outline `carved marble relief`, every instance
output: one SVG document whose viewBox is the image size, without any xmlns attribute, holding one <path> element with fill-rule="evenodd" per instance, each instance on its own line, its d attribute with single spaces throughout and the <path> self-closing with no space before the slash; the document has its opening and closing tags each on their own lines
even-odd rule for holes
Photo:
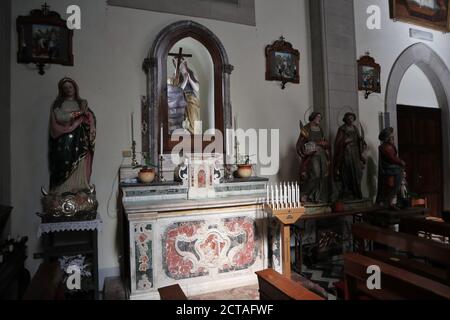
<svg viewBox="0 0 450 320">
<path fill-rule="evenodd" d="M 135 240 L 135 251 L 136 279 L 136 286 L 137 290 L 149 290 L 153 288 L 153 279 L 152 256 L 152 224 L 135 224 L 134 234 Z"/>
<path fill-rule="evenodd" d="M 215 273 L 224 273 L 247 269 L 254 264 L 258 255 L 255 221 L 249 218 L 239 217 L 218 220 L 214 222 L 208 221 L 184 222 L 171 224 L 165 231 L 162 239 L 163 257 L 163 267 L 168 277 L 177 280 L 205 276 Z"/>
</svg>

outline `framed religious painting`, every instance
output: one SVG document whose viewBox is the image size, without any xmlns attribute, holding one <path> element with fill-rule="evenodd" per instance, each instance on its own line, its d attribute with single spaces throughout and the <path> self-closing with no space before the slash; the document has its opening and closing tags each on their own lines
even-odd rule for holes
<svg viewBox="0 0 450 320">
<path fill-rule="evenodd" d="M 373 58 L 368 54 L 365 55 L 358 60 L 358 89 L 365 92 L 365 98 L 367 99 L 371 93 L 381 93 L 381 88 L 380 79 L 381 69 L 380 65 L 376 63 L 374 58 Z"/>
<path fill-rule="evenodd" d="M 266 46 L 266 81 L 280 81 L 283 90 L 287 83 L 300 83 L 299 68 L 300 54 L 298 50 L 294 49 L 291 43 L 285 41 L 284 37 L 279 37 L 281 38 L 273 43 L 274 44 Z"/>
<path fill-rule="evenodd" d="M 428 28 L 445 32 L 450 32 L 450 19 L 449 4 L 450 0 L 390 0 L 390 11 L 392 19 L 409 23 Z"/>
<path fill-rule="evenodd" d="M 45 73 L 44 68 L 46 64 L 59 64 L 69 66 L 73 66 L 74 61 L 73 56 L 72 49 L 73 31 L 68 28 L 65 20 L 61 19 L 60 15 L 53 11 L 49 11 L 49 5 L 43 5 L 42 9 L 32 10 L 29 16 L 19 16 L 16 21 L 18 36 L 18 46 L 17 59 L 18 63 L 32 63 L 36 64 L 39 70 L 39 74 L 43 75 Z"/>
</svg>

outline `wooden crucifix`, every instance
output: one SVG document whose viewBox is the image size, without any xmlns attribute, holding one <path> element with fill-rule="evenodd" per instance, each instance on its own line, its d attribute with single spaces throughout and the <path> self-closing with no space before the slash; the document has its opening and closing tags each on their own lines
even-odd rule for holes
<svg viewBox="0 0 450 320">
<path fill-rule="evenodd" d="M 171 56 L 176 58 L 177 62 L 176 69 L 176 73 L 175 77 L 176 83 L 179 83 L 180 70 L 180 66 L 183 59 L 184 58 L 192 57 L 192 54 L 184 54 L 183 52 L 183 48 L 180 47 L 178 53 L 169 53 L 168 56 Z"/>
</svg>

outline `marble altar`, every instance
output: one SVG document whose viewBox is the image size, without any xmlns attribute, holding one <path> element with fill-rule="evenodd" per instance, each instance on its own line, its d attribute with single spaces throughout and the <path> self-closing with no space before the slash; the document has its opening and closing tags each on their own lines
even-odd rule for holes
<svg viewBox="0 0 450 320">
<path fill-rule="evenodd" d="M 188 296 L 203 294 L 232 288 L 258 284 L 255 272 L 271 267 L 281 272 L 279 224 L 268 216 L 263 207 L 266 195 L 266 187 L 268 180 L 254 177 L 246 180 L 236 179 L 215 184 L 215 199 L 188 199 L 188 185 L 176 182 L 168 182 L 147 184 L 129 183 L 134 175 L 132 167 L 122 167 L 120 171 L 120 189 L 123 208 L 125 276 L 130 299 L 159 299 L 158 288 L 175 284 L 179 284 Z"/>
</svg>

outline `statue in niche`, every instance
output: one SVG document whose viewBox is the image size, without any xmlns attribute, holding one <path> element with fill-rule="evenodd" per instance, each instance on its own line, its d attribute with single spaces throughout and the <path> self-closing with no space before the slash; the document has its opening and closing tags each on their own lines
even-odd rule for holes
<svg viewBox="0 0 450 320">
<path fill-rule="evenodd" d="M 364 168 L 366 161 L 363 155 L 367 147 L 366 143 L 364 140 L 364 132 L 361 126 L 361 133 L 354 124 L 356 120 L 356 115 L 353 113 L 346 113 L 343 119 L 344 124 L 338 130 L 335 142 L 335 147 L 334 168 L 335 180 L 341 183 L 341 199 L 346 200 L 359 200 L 363 198 L 361 188 L 361 184 Z"/>
<path fill-rule="evenodd" d="M 179 57 L 176 59 L 172 59 L 173 63 L 176 70 L 175 74 L 169 78 L 168 82 L 169 86 L 168 91 L 169 119 L 169 127 L 171 132 L 177 129 L 183 128 L 192 134 L 201 134 L 200 130 L 196 127 L 196 122 L 201 121 L 200 112 L 200 84 L 193 70 L 188 65 L 187 61 L 183 58 L 190 55 L 176 54 L 168 54 Z"/>
<path fill-rule="evenodd" d="M 394 132 L 394 128 L 386 128 L 380 133 L 379 138 L 381 144 L 379 147 L 379 162 L 378 185 L 377 203 L 395 210 L 398 210 L 396 199 L 397 201 L 397 196 L 401 190 L 402 181 L 404 176 L 403 174 L 406 164 L 401 158 L 399 158 L 397 149 L 395 145 Z"/>
<path fill-rule="evenodd" d="M 322 119 L 321 113 L 313 112 L 309 118 L 309 123 L 305 126 L 301 125 L 301 132 L 297 144 L 297 153 L 301 159 L 300 170 L 301 196 L 302 203 L 324 203 L 328 202 L 328 183 L 330 159 L 329 152 L 329 143 L 325 138 L 322 128 L 320 126 Z"/>
<path fill-rule="evenodd" d="M 90 180 L 95 146 L 96 132 L 96 119 L 94 113 L 89 108 L 86 100 L 80 98 L 78 86 L 74 80 L 69 78 L 63 78 L 58 85 L 58 95 L 52 106 L 50 114 L 49 151 L 50 193 L 44 192 L 44 211 L 56 217 L 64 216 L 72 217 L 81 212 L 95 212 L 97 207 L 94 188 L 90 184 Z"/>
</svg>

